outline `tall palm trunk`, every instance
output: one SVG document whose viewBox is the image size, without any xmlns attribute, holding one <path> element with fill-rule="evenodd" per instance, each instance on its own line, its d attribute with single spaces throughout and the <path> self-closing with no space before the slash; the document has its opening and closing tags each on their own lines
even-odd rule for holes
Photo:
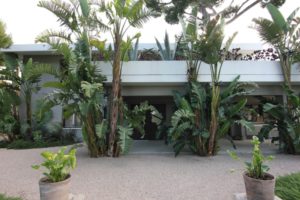
<svg viewBox="0 0 300 200">
<path fill-rule="evenodd" d="M 110 156 L 114 157 L 118 155 L 117 149 L 117 143 L 116 138 L 117 126 L 119 115 L 119 99 L 120 93 L 119 95 L 120 90 L 120 86 L 121 76 L 120 78 L 121 70 L 121 48 L 120 50 L 121 42 L 121 37 L 117 34 L 116 33 L 114 48 L 115 52 L 113 63 L 113 72 L 112 93 L 112 102 L 110 126 L 111 129 L 109 139 Z"/>
</svg>

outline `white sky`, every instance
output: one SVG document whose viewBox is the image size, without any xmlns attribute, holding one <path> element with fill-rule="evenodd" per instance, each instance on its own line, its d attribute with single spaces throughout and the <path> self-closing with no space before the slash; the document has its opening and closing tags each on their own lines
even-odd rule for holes
<svg viewBox="0 0 300 200">
<path fill-rule="evenodd" d="M 14 44 L 33 44 L 36 36 L 43 31 L 47 29 L 59 29 L 59 25 L 56 21 L 56 17 L 46 10 L 36 6 L 39 0 L 0 0 L 0 19 L 6 23 L 7 27 L 7 32 L 11 34 L 13 38 Z M 233 43 L 260 43 L 259 37 L 257 36 L 256 31 L 248 27 L 252 24 L 252 19 L 256 17 L 270 17 L 266 9 L 263 9 L 259 6 L 257 6 L 249 11 L 240 18 L 228 26 L 226 28 L 226 34 L 231 34 L 238 30 L 238 35 Z M 180 33 L 181 29 L 179 25 L 174 25 L 172 26 L 165 23 L 163 18 L 159 18 L 157 19 L 153 19 L 146 24 L 143 29 L 137 31 L 143 33 L 139 43 L 155 43 L 154 37 L 157 37 L 159 40 L 163 40 L 166 29 L 170 36 L 170 40 L 174 42 L 174 35 Z M 292 12 L 296 7 L 300 7 L 300 0 L 285 0 L 287 1 L 284 6 L 279 9 L 284 13 L 285 17 Z"/>
</svg>

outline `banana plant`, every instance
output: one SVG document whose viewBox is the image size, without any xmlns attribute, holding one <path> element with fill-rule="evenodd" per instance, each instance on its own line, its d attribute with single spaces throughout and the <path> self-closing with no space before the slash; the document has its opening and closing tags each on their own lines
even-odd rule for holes
<svg viewBox="0 0 300 200">
<path fill-rule="evenodd" d="M 145 134 L 145 130 L 144 128 L 146 121 L 146 116 L 148 112 L 150 112 L 151 118 L 152 123 L 156 124 L 158 128 L 160 126 L 163 118 L 161 114 L 155 107 L 151 105 L 146 101 L 147 102 L 143 102 L 139 105 L 137 105 L 132 109 L 128 109 L 128 106 L 125 104 L 122 105 L 123 109 L 124 116 L 123 123 L 118 126 L 119 141 L 118 142 L 119 153 L 122 154 L 127 154 L 129 151 L 132 143 L 132 139 L 131 137 L 133 133 L 134 130 L 139 132 L 143 138 Z"/>
<path fill-rule="evenodd" d="M 149 20 L 152 15 L 151 11 L 146 9 L 144 0 L 119 0 L 107 1 L 101 0 L 96 3 L 99 12 L 105 14 L 107 19 L 106 30 L 109 31 L 113 41 L 113 52 L 111 64 L 112 64 L 113 78 L 112 82 L 111 111 L 109 143 L 109 155 L 115 157 L 121 153 L 119 153 L 118 140 L 117 127 L 119 122 L 122 118 L 122 113 L 119 105 L 122 104 L 121 91 L 121 83 L 122 67 L 124 59 L 123 55 L 127 55 L 129 50 L 131 46 L 132 41 L 140 37 L 140 33 L 135 34 L 133 37 L 127 37 L 127 45 L 123 46 L 125 39 L 127 33 L 130 28 L 141 28 L 145 22 Z M 93 18 L 97 18 L 96 14 Z"/>
<path fill-rule="evenodd" d="M 174 98 L 177 109 L 173 115 L 171 121 L 171 127 L 169 130 L 169 138 L 171 138 L 171 142 L 176 156 L 180 153 L 185 146 L 189 146 L 190 150 L 198 155 L 203 156 L 207 155 L 207 142 L 209 137 L 209 133 L 207 127 L 207 104 L 207 96 L 206 89 L 200 84 L 196 82 L 192 82 L 191 85 L 188 85 L 188 89 L 189 93 L 185 96 L 183 96 L 177 92 L 174 92 Z"/>
<path fill-rule="evenodd" d="M 211 100 L 210 107 L 211 105 L 210 112 L 211 112 L 210 117 L 210 126 L 209 130 L 210 134 L 208 150 L 208 155 L 214 155 L 216 148 L 216 139 L 218 128 L 219 119 L 218 115 L 220 103 L 220 78 L 222 67 L 226 57 L 226 52 L 228 52 L 229 48 L 237 33 L 234 33 L 225 43 L 224 40 L 225 36 L 224 35 L 224 29 L 225 23 L 224 19 L 220 18 L 215 19 L 208 22 L 203 34 L 202 34 L 199 46 L 200 56 L 205 63 L 209 64 L 210 68 L 211 76 Z"/>
<path fill-rule="evenodd" d="M 279 135 L 280 149 L 284 152 L 290 154 L 300 154 L 300 96 L 298 95 L 292 90 L 288 86 L 284 86 L 284 90 L 289 100 L 289 105 L 285 104 L 283 105 L 278 102 L 272 103 L 265 103 L 263 107 L 265 113 L 269 114 L 269 120 L 266 125 L 261 128 L 259 135 L 261 140 L 267 138 L 270 131 L 275 128 L 278 130 Z"/>
<path fill-rule="evenodd" d="M 273 46 L 273 47 L 279 55 L 282 70 L 285 84 L 291 89 L 291 68 L 293 64 L 300 61 L 300 40 L 299 42 L 300 34 L 300 29 L 299 25 L 300 21 L 300 17 L 296 15 L 298 14 L 299 8 L 297 8 L 285 19 L 280 11 L 277 7 L 270 3 L 266 6 L 273 20 L 271 20 L 264 18 L 257 18 L 253 20 L 256 26 L 255 27 L 259 34 L 262 40 Z"/>
<path fill-rule="evenodd" d="M 183 95 L 177 92 L 174 92 L 174 99 L 177 109 L 172 117 L 171 123 L 171 127 L 169 130 L 169 135 L 176 156 L 181 152 L 183 148 L 187 146 L 191 151 L 198 155 L 203 156 L 209 155 L 209 141 L 210 133 L 209 131 L 211 118 L 210 113 L 210 106 L 212 95 L 210 85 L 204 85 L 198 82 L 192 82 L 191 84 L 187 84 L 187 94 Z M 257 86 L 252 84 L 239 82 L 239 75 L 230 84 L 224 88 L 220 94 L 220 104 L 218 114 L 219 123 L 218 124 L 215 144 L 217 148 L 219 138 L 226 137 L 232 141 L 228 134 L 229 131 L 232 124 L 239 124 L 251 131 L 255 130 L 253 124 L 247 121 L 242 113 L 247 108 L 245 108 L 247 101 L 246 95 L 249 95 L 252 91 L 252 88 Z M 251 89 L 245 89 L 250 87 Z"/>
<path fill-rule="evenodd" d="M 62 105 L 63 109 L 64 117 L 67 118 L 74 114 L 78 115 L 82 122 L 82 131 L 83 137 L 87 145 L 91 157 L 97 157 L 107 155 L 106 123 L 103 119 L 104 96 L 103 83 L 105 78 L 92 60 L 92 46 L 96 44 L 105 46 L 104 41 L 97 40 L 98 36 L 93 34 L 99 30 L 106 29 L 105 25 L 95 18 L 96 12 L 93 8 L 90 1 L 86 0 L 72 1 L 49 0 L 51 1 L 40 1 L 38 6 L 44 8 L 54 14 L 58 19 L 61 24 L 62 31 L 48 30 L 37 37 L 37 42 L 47 43 L 63 57 L 61 69 L 51 74 L 57 77 L 58 81 L 44 83 L 44 87 L 49 87 L 57 89 L 45 99 L 45 106 L 50 107 L 56 105 Z"/>
</svg>

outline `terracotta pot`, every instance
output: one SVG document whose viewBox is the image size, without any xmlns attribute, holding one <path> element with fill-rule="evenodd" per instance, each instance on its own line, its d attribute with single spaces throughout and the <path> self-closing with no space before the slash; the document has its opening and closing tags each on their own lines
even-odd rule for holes
<svg viewBox="0 0 300 200">
<path fill-rule="evenodd" d="M 245 173 L 243 174 L 245 186 L 246 190 L 247 200 L 274 200 L 275 196 L 274 192 L 275 188 L 275 179 L 273 175 L 269 174 L 266 173 L 267 180 L 263 180 L 252 178 L 247 175 L 247 173 Z"/>
<path fill-rule="evenodd" d="M 66 180 L 59 182 L 54 182 L 56 183 L 49 182 L 47 178 L 46 177 L 41 179 L 40 179 L 39 183 L 40 193 L 40 200 L 68 200 L 69 198 L 69 192 L 71 176 L 69 175 Z"/>
</svg>

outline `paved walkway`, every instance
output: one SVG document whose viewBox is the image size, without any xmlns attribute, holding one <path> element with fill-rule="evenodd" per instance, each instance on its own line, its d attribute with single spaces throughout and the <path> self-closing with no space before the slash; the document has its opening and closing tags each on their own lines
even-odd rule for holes
<svg viewBox="0 0 300 200">
<path fill-rule="evenodd" d="M 158 142 L 154 143 L 145 141 L 136 143 L 133 148 L 131 154 L 117 159 L 111 158 L 103 158 L 95 159 L 89 158 L 85 147 L 78 148 L 78 167 L 72 174 L 72 183 L 71 192 L 74 194 L 84 194 L 87 200 L 232 200 L 234 193 L 244 192 L 243 180 L 241 175 L 243 167 L 242 163 L 234 161 L 224 152 L 231 146 L 224 141 L 219 155 L 214 157 L 208 158 L 198 157 L 185 153 L 175 158 L 170 149 Z M 41 162 L 40 153 L 46 149 L 24 150 L 8 150 L 0 149 L 0 167 L 1 171 L 0 176 L 0 192 L 15 195 L 21 196 L 28 200 L 38 200 L 39 195 L 38 188 L 38 181 L 41 176 L 39 172 L 33 170 L 30 166 Z M 275 160 L 270 163 L 272 173 L 276 175 L 281 175 L 292 172 L 300 171 L 300 156 L 294 156 L 277 154 Z M 236 142 L 242 157 L 246 159 L 250 159 L 250 150 L 248 142 Z M 276 149 L 272 146 L 266 143 L 263 148 L 267 154 L 276 154 Z M 237 169 L 235 173 L 230 172 L 231 169 Z M 58 148 L 51 148 L 52 151 Z M 163 151 L 159 152 L 158 148 Z"/>
</svg>

